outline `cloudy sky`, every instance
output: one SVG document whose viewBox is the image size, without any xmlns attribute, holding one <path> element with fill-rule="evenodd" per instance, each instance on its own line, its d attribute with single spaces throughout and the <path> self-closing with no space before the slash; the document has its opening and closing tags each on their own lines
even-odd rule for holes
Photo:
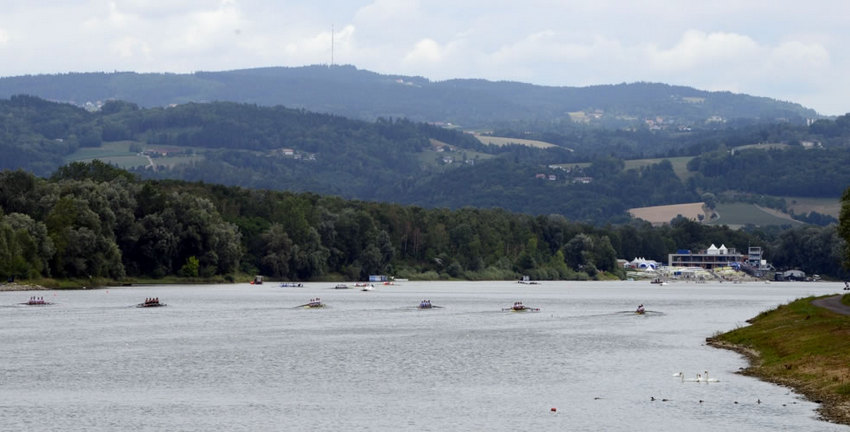
<svg viewBox="0 0 850 432">
<path fill-rule="evenodd" d="M 387 74 L 419 75 L 434 80 L 469 78 L 518 81 L 555 86 L 577 86 L 643 81 L 685 85 L 707 90 L 724 90 L 797 102 L 830 116 L 850 112 L 850 2 L 839 0 L 523 0 L 2 0 L 0 19 L 0 76 L 90 71 L 185 72 L 226 70 L 270 66 L 296 66 L 331 63 L 333 41 L 333 62 Z"/>
</svg>

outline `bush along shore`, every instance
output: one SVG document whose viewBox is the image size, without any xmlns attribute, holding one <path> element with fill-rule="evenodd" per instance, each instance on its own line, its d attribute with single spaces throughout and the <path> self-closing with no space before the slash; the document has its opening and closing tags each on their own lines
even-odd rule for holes
<svg viewBox="0 0 850 432">
<path fill-rule="evenodd" d="M 850 315 L 812 304 L 814 297 L 809 297 L 763 312 L 749 321 L 750 325 L 708 338 L 707 343 L 712 346 L 736 351 L 746 356 L 750 363 L 741 373 L 791 388 L 820 405 L 818 411 L 824 420 L 850 425 Z M 843 301 L 847 301 L 850 297 L 845 295 Z"/>
</svg>

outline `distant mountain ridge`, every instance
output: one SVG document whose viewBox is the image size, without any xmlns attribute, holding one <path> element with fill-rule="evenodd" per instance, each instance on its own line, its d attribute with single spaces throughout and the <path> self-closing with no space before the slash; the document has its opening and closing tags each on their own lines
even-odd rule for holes
<svg viewBox="0 0 850 432">
<path fill-rule="evenodd" d="M 399 75 L 384 75 L 350 66 L 274 67 L 186 74 L 117 72 L 109 73 L 72 73 L 53 75 L 34 75 L 0 78 L 0 99 L 22 94 L 84 106 L 114 99 L 132 102 L 144 107 L 154 107 L 191 102 L 229 101 L 267 106 L 283 106 L 371 121 L 380 118 L 407 118 L 415 121 L 456 124 L 464 128 L 489 128 L 507 122 L 577 122 L 613 126 L 653 124 L 684 126 L 738 119 L 797 122 L 820 117 L 815 111 L 799 104 L 728 92 L 708 92 L 688 87 L 654 83 L 639 83 L 577 87 L 554 87 L 515 82 L 474 79 L 455 79 L 444 81 L 432 81 L 425 78 Z"/>
</svg>

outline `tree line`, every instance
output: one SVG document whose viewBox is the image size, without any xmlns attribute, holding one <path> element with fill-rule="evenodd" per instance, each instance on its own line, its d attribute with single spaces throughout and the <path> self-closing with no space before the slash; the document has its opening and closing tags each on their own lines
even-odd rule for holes
<svg viewBox="0 0 850 432">
<path fill-rule="evenodd" d="M 351 200 L 326 195 L 248 189 L 201 183 L 141 180 L 127 172 L 98 161 L 65 165 L 46 180 L 20 170 L 0 172 L 0 277 L 111 278 L 211 277 L 256 274 L 286 280 L 363 279 L 374 273 L 426 279 L 512 279 L 526 274 L 536 279 L 585 279 L 625 277 L 616 259 L 643 257 L 665 262 L 668 253 L 681 249 L 702 250 L 712 243 L 743 249 L 748 245 L 763 245 L 766 257 L 778 267 L 791 267 L 836 278 L 845 276 L 840 264 L 845 243 L 834 227 L 806 227 L 788 230 L 733 229 L 723 226 L 706 226 L 678 217 L 669 226 L 655 227 L 639 221 L 602 227 L 571 221 L 559 215 L 533 215 L 512 213 L 502 209 L 465 208 L 454 210 Z"/>
</svg>

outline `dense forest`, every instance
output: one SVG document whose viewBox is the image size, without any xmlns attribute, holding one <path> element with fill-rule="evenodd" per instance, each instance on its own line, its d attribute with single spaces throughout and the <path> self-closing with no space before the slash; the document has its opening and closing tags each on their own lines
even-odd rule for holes
<svg viewBox="0 0 850 432">
<path fill-rule="evenodd" d="M 848 275 L 840 266 L 846 244 L 834 226 L 762 230 L 707 226 L 681 218 L 658 229 L 640 221 L 601 227 L 570 221 L 559 215 L 527 215 L 496 209 L 436 209 L 351 200 L 308 193 L 256 190 L 180 181 L 141 180 L 127 172 L 97 161 L 65 165 L 47 179 L 19 170 L 0 171 L 0 277 L 38 278 L 43 277 L 86 279 L 180 276 L 189 278 L 257 274 L 284 280 L 363 279 L 371 273 L 430 279 L 507 279 L 529 274 L 534 279 L 593 279 L 625 276 L 615 260 L 640 256 L 661 261 L 677 249 L 703 249 L 713 243 L 743 249 L 750 245 L 763 245 L 766 258 L 779 268 L 794 268 L 840 279 Z"/>
<path fill-rule="evenodd" d="M 667 125 L 700 125 L 711 119 L 748 119 L 766 122 L 787 121 L 802 124 L 808 118 L 818 118 L 817 113 L 798 104 L 726 92 L 708 92 L 686 87 L 652 83 L 638 83 L 581 87 L 551 87 L 514 82 L 462 79 L 431 81 L 421 77 L 383 75 L 349 66 L 314 65 L 303 67 L 275 67 L 216 72 L 198 72 L 191 74 L 141 74 L 129 72 L 101 73 L 74 73 L 0 78 L 0 97 L 27 94 L 57 101 L 73 102 L 79 105 L 117 99 L 129 101 L 144 107 L 161 107 L 192 102 L 226 101 L 272 106 L 280 105 L 370 121 L 380 118 L 403 117 L 414 121 L 452 123 L 468 129 L 494 128 L 502 123 L 515 121 L 563 124 L 574 121 L 573 113 L 587 113 L 591 116 L 581 118 L 606 127 L 623 127 L 643 124 L 644 120 L 662 118 Z"/>
<path fill-rule="evenodd" d="M 711 128 L 688 131 L 613 130 L 588 127 L 550 127 L 540 132 L 517 132 L 518 124 L 504 124 L 503 135 L 546 139 L 557 147 L 541 149 L 518 145 L 486 146 L 470 134 L 429 124 L 390 118 L 369 122 L 278 106 L 270 107 L 223 102 L 144 109 L 130 102 L 110 101 L 94 112 L 29 96 L 15 96 L 0 103 L 0 169 L 23 169 L 46 178 L 65 163 L 65 157 L 79 150 L 98 149 L 110 143 L 128 142 L 140 152 L 146 149 L 177 148 L 195 157 L 189 162 L 170 165 L 154 171 L 140 166 L 130 170 L 142 178 L 199 181 L 252 188 L 314 193 L 345 198 L 457 209 L 466 206 L 502 209 L 534 215 L 560 214 L 568 219 L 599 225 L 628 222 L 627 208 L 701 201 L 707 192 L 718 196 L 729 190 L 752 195 L 765 195 L 838 198 L 844 185 L 850 184 L 846 170 L 850 140 L 850 115 L 805 125 L 742 122 L 723 128 Z M 668 161 L 627 170 L 623 160 L 641 157 L 667 157 L 684 155 L 696 157 L 688 164 L 694 175 L 684 183 Z M 761 142 L 785 145 L 784 149 L 737 149 L 741 146 Z M 810 223 L 830 223 L 823 215 L 801 215 Z M 284 148 L 298 156 L 286 157 Z M 804 143 L 817 143 L 804 151 Z"/>
</svg>

